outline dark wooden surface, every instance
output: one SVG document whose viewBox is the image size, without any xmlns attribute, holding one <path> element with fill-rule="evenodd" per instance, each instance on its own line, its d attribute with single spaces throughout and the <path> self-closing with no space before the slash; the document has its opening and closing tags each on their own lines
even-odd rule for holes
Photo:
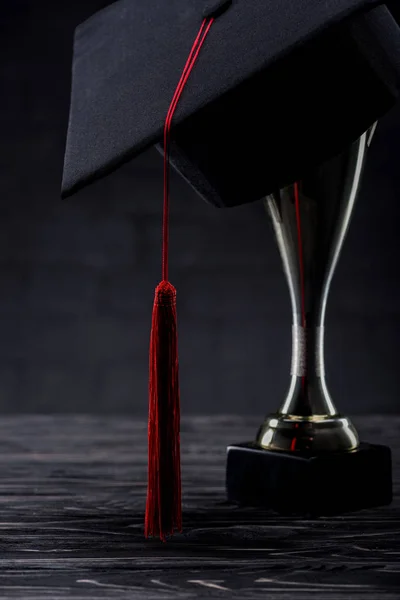
<svg viewBox="0 0 400 600">
<path fill-rule="evenodd" d="M 365 441 L 389 443 L 393 450 L 395 499 L 392 506 L 339 517 L 309 520 L 280 517 L 265 511 L 227 506 L 224 495 L 225 448 L 228 444 L 253 438 L 259 420 L 228 417 L 186 419 L 182 424 L 184 507 L 184 532 L 164 544 L 143 538 L 143 517 L 146 488 L 146 422 L 132 418 L 78 417 L 2 417 L 0 428 L 1 489 L 0 494 L 0 598 L 41 599 L 185 599 L 195 598 L 342 599 L 399 599 L 400 592 L 400 417 L 373 417 L 353 419 Z"/>
</svg>

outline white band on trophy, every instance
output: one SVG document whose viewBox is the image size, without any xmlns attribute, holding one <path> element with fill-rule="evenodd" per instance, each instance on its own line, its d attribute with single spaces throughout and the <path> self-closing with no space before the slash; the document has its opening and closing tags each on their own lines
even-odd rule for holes
<svg viewBox="0 0 400 600">
<path fill-rule="evenodd" d="M 306 337 L 305 330 L 302 326 L 294 325 L 292 327 L 292 338 L 293 348 L 292 355 L 291 374 L 292 376 L 303 377 L 306 372 Z"/>
</svg>

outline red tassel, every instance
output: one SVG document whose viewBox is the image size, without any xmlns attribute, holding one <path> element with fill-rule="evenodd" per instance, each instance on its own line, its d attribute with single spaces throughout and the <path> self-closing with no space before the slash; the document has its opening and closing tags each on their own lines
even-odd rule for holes
<svg viewBox="0 0 400 600">
<path fill-rule="evenodd" d="M 153 310 L 150 348 L 149 391 L 148 464 L 148 490 L 145 521 L 145 536 L 159 536 L 164 542 L 166 535 L 182 530 L 181 496 L 180 443 L 180 405 L 176 302 L 176 290 L 168 281 L 162 281 L 156 289 Z"/>
<path fill-rule="evenodd" d="M 211 17 L 203 20 L 170 105 L 164 127 L 164 195 L 163 218 L 162 269 L 162 280 L 156 289 L 153 311 L 150 348 L 148 445 L 148 484 L 145 523 L 145 537 L 158 536 L 165 542 L 166 536 L 182 529 L 180 449 L 180 408 L 176 305 L 176 289 L 168 282 L 169 212 L 169 146 L 171 126 L 173 115 L 187 81 L 213 21 Z"/>
</svg>

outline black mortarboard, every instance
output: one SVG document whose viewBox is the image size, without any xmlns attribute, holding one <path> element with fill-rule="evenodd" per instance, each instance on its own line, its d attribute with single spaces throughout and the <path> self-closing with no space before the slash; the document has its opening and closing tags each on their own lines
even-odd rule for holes
<svg viewBox="0 0 400 600">
<path fill-rule="evenodd" d="M 400 31 L 386 3 L 378 0 L 222 0 L 119 0 L 80 25 L 75 33 L 71 104 L 62 189 L 64 198 L 105 175 L 154 144 L 164 153 L 164 198 L 163 275 L 155 294 L 150 351 L 149 478 L 146 514 L 146 533 L 162 536 L 180 526 L 179 399 L 175 290 L 167 278 L 169 167 L 170 162 L 203 198 L 217 206 L 226 207 L 252 202 L 299 179 L 313 166 L 335 155 L 362 134 L 394 104 L 400 88 Z"/>
<path fill-rule="evenodd" d="M 214 23 L 175 115 L 171 162 L 203 197 L 217 206 L 231 206 L 253 201 L 295 179 L 311 164 L 328 157 L 356 138 L 391 107 L 398 92 L 400 64 L 400 35 L 398 27 L 384 3 L 376 0 L 235 0 L 223 3 L 227 9 Z M 62 195 L 66 196 L 105 175 L 150 146 L 161 141 L 166 111 L 205 11 L 212 6 L 209 0 L 121 0 L 104 9 L 79 26 L 75 33 L 71 105 L 62 189 Z"/>
</svg>

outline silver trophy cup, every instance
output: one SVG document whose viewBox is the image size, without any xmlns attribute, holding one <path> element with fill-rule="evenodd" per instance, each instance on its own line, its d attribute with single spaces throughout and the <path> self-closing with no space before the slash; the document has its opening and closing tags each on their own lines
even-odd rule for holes
<svg viewBox="0 0 400 600">
<path fill-rule="evenodd" d="M 341 154 L 305 174 L 301 181 L 277 191 L 264 200 L 272 223 L 290 294 L 292 310 L 292 353 L 291 376 L 287 394 L 279 410 L 266 418 L 253 442 L 228 447 L 227 490 L 229 500 L 245 504 L 261 504 L 286 512 L 334 513 L 390 503 L 392 494 L 390 449 L 361 442 L 351 421 L 338 410 L 328 390 L 324 362 L 324 325 L 329 289 L 348 228 L 360 185 L 369 147 L 375 129 L 375 125 Z"/>
</svg>

